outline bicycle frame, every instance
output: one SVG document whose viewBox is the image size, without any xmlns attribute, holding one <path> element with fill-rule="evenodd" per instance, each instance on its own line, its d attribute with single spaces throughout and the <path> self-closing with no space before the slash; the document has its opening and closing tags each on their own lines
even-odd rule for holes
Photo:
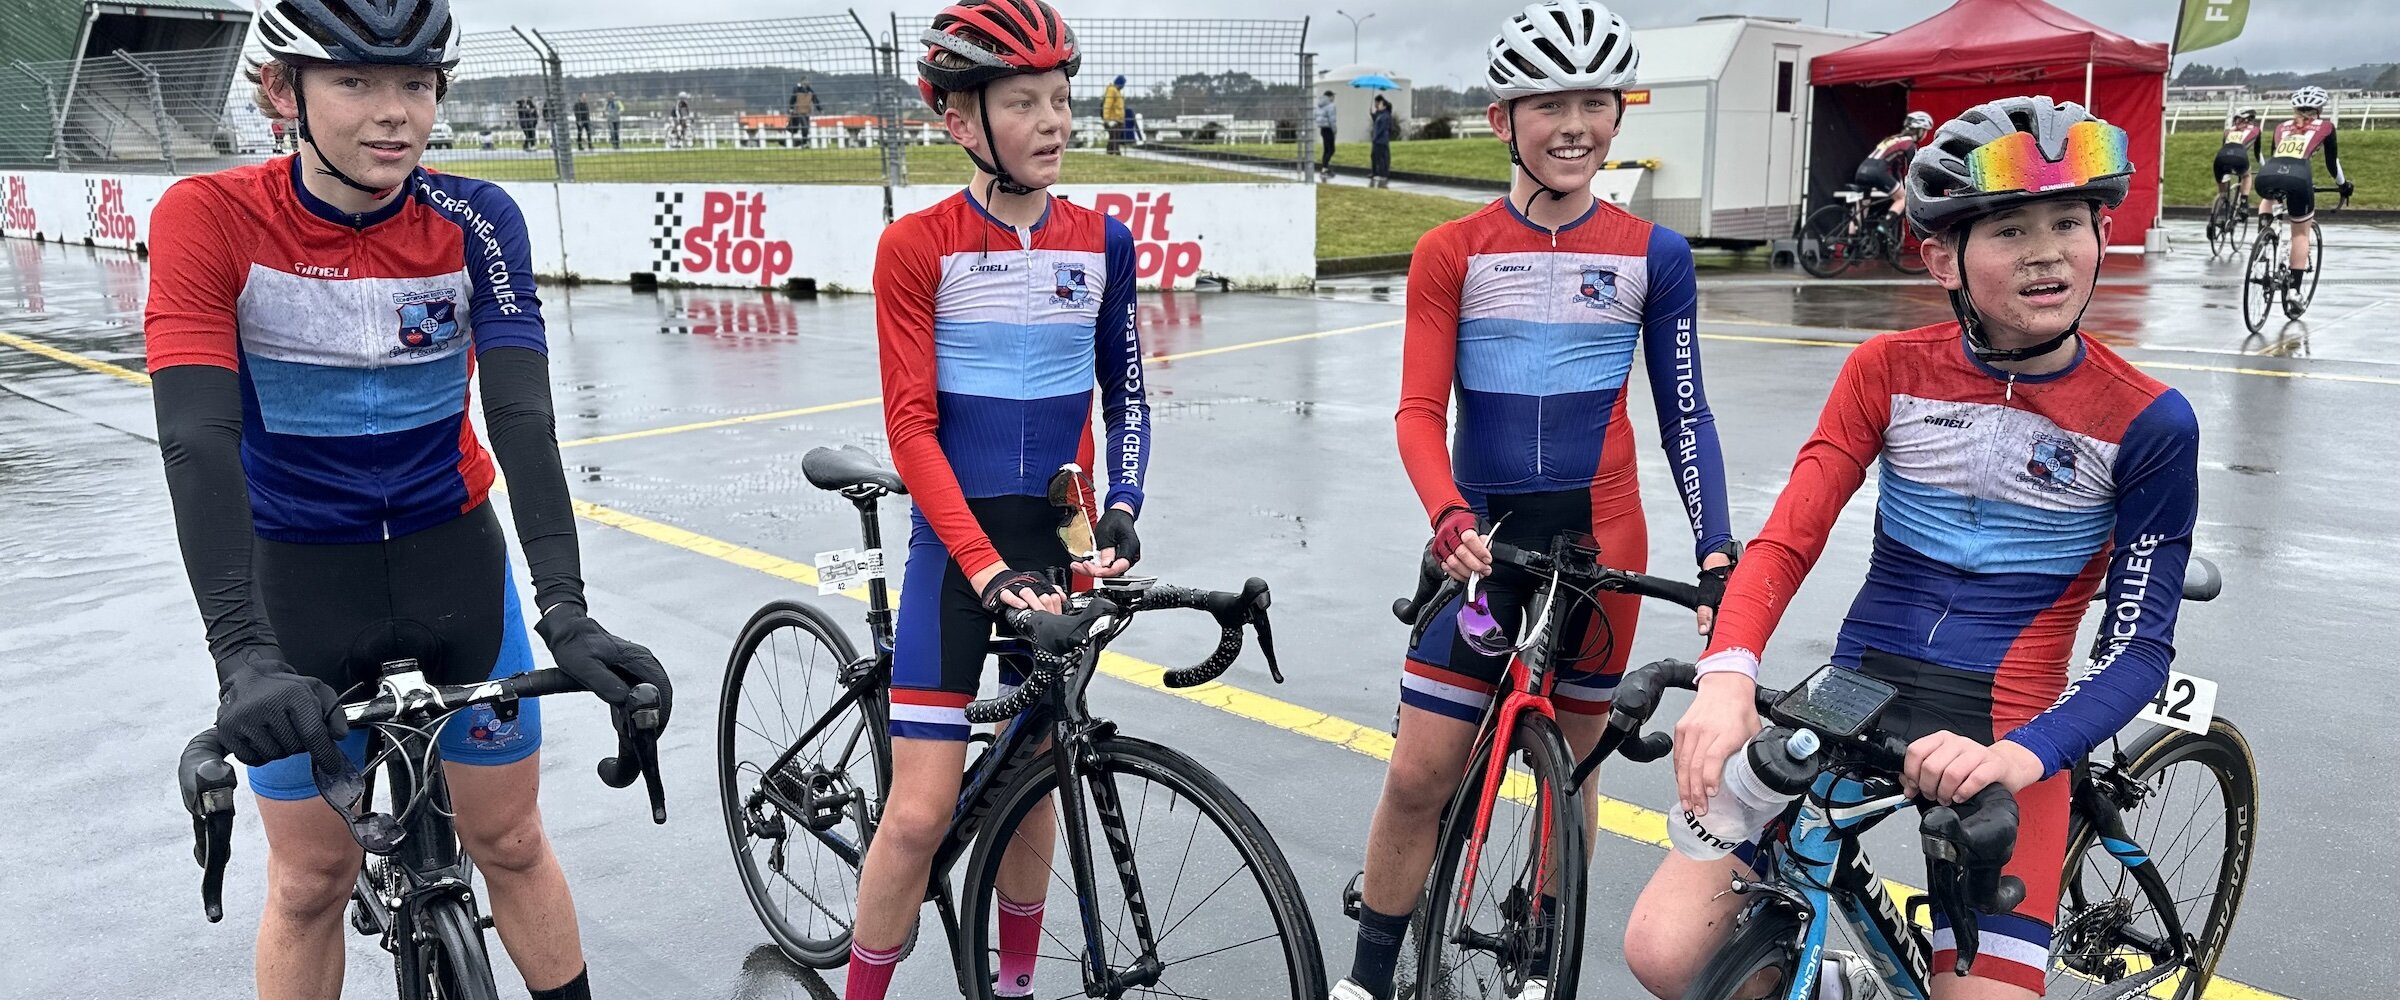
<svg viewBox="0 0 2400 1000">
<path fill-rule="evenodd" d="M 1534 643 L 1522 646 L 1512 655 L 1505 675 L 1506 691 L 1479 731 L 1475 746 L 1491 745 L 1492 751 L 1485 766 L 1484 786 L 1489 793 L 1479 802 L 1462 869 L 1464 881 L 1457 895 L 1462 916 L 1471 905 L 1480 856 L 1489 833 L 1493 809 L 1506 775 L 1508 754 L 1503 736 L 1512 732 L 1523 714 L 1531 712 L 1556 721 L 1556 711 L 1551 695 L 1555 680 L 1550 668 L 1558 640 L 1557 624 L 1551 621 L 1559 578 L 1555 572 L 1535 592 L 1523 611 L 1526 620 L 1537 622 L 1543 634 Z M 1549 810 L 1537 808 L 1543 824 L 1538 834 L 1548 844 L 1555 833 L 1549 826 Z M 1539 876 L 1537 889 L 1547 886 L 1553 876 L 1546 866 Z"/>
<path fill-rule="evenodd" d="M 401 748 L 383 760 L 393 804 L 409 802 L 417 793 L 416 774 L 425 775 L 424 798 L 406 819 L 406 836 L 397 850 L 379 865 L 371 855 L 359 871 L 353 897 L 362 907 L 357 930 L 379 935 L 402 969 L 418 969 L 419 935 L 415 932 L 417 911 L 430 900 L 444 896 L 455 897 L 472 915 L 476 910 L 471 864 L 461 850 L 449 816 L 451 807 L 442 773 L 439 746 L 429 740 L 421 759 Z M 368 759 L 375 759 L 385 742 L 380 731 L 369 736 Z M 372 799 L 374 774 L 366 776 L 367 799 Z M 376 924 L 370 929 L 362 919 L 371 918 Z"/>
</svg>

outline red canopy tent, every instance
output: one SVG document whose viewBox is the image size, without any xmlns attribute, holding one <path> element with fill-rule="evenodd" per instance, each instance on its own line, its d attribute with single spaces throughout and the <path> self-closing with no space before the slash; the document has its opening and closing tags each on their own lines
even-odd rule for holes
<svg viewBox="0 0 2400 1000">
<path fill-rule="evenodd" d="M 1889 35 L 1815 58 L 1809 70 L 1817 102 L 1810 173 L 1811 195 L 1826 197 L 1850 180 L 1849 174 L 1876 140 L 1899 130 L 1899 119 L 1909 110 L 1925 110 L 1939 123 L 1976 104 L 2008 96 L 2037 95 L 2080 103 L 2129 133 L 2129 153 L 2137 169 L 2130 197 L 2118 211 L 2111 244 L 2139 246 L 2159 213 L 2164 92 L 2171 61 L 2166 43 L 2140 41 L 2108 31 L 2042 0 L 1961 0 L 1925 21 Z"/>
</svg>

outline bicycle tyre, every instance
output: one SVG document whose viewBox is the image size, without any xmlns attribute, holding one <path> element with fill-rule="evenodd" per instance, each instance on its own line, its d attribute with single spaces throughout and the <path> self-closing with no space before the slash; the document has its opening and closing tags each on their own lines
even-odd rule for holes
<svg viewBox="0 0 2400 1000">
<path fill-rule="evenodd" d="M 2322 272 L 2322 231 L 2315 219 L 2308 222 L 2310 239 L 2308 269 L 2305 288 L 2287 291 L 2282 298 L 2283 311 L 2288 319 L 2300 319 L 2313 302 L 2313 297 Z"/>
<path fill-rule="evenodd" d="M 1885 224 L 1887 228 L 1884 233 L 1886 258 L 1894 269 L 1900 273 L 1914 276 L 1926 274 L 1929 268 L 1922 257 L 1922 241 L 1914 231 L 1913 226 L 1904 218 L 1894 218 Z"/>
<path fill-rule="evenodd" d="M 2233 247 L 2235 228 L 2233 206 L 2225 191 L 2220 189 L 2210 204 L 2210 212 L 2206 225 L 2206 233 L 2213 257 Z"/>
<path fill-rule="evenodd" d="M 2193 938 L 2194 974 L 2185 976 L 2172 995 L 2175 1000 L 2197 1000 L 2205 994 L 2235 921 L 2254 854 L 2260 814 L 2256 762 L 2245 737 L 2229 720 L 2213 719 L 2207 735 L 2154 726 L 2135 739 L 2126 755 L 2125 773 L 2148 786 L 2169 768 L 2185 762 L 2197 762 L 2215 776 L 2226 806 L 2216 888 L 2209 898 L 2206 915 L 2196 928 L 2187 923 L 2185 930 Z M 2080 860 L 2093 851 L 2096 833 L 2079 809 L 2071 817 L 2058 927 L 2066 928 L 2096 902 L 2086 895 Z M 2054 954 L 2050 983 L 2061 983 L 2060 975 L 2086 983 L 2086 978 L 2057 964 L 2063 959 Z M 2128 829 L 2138 837 L 2144 828 L 2138 808 L 2124 815 Z M 2119 863 L 2102 851 L 2098 856 L 2104 870 Z M 2072 997 L 2053 986 L 2048 995 Z M 2068 945 L 2063 941 L 2054 951 L 2063 955 Z M 2154 794 L 2145 802 L 2156 802 L 2160 796 Z"/>
<path fill-rule="evenodd" d="M 1247 992 L 1203 979 L 1198 995 L 1288 996 L 1294 1000 L 1321 1000 L 1329 991 L 1315 929 L 1292 869 L 1262 821 L 1224 782 L 1189 756 L 1160 745 L 1119 735 L 1094 740 L 1086 776 L 1135 777 L 1172 791 L 1226 838 L 1263 896 L 1268 918 L 1282 939 L 1284 975 L 1289 985 L 1284 992 Z M 961 947 L 967 982 L 980 990 L 972 996 L 991 997 L 996 964 L 994 905 L 1000 864 L 1019 824 L 1036 804 L 1049 800 L 1058 783 L 1055 757 L 1041 754 L 1001 792 L 978 833 L 964 880 Z M 1179 889 L 1162 892 L 1155 879 L 1144 880 L 1144 900 L 1162 908 L 1150 911 L 1163 959 L 1168 939 L 1184 925 L 1176 920 Z M 1055 947 L 1045 950 L 1040 964 L 1057 975 L 1083 960 L 1080 943 L 1045 933 Z M 1094 844 L 1093 866 L 1104 893 L 1121 894 L 1108 844 Z M 1057 858 L 1063 842 L 1053 848 L 1053 892 L 1062 883 L 1071 902 L 1073 887 Z M 1135 829 L 1125 847 L 1139 872 L 1140 828 Z M 1238 951 L 1244 944 L 1165 964 L 1170 972 L 1180 963 Z M 1186 869 L 1201 826 L 1197 821 L 1182 853 Z M 1204 904 L 1232 885 L 1239 868 L 1211 891 Z M 1069 985 L 1055 984 L 1044 996 L 1070 991 Z M 1138 987 L 1125 996 L 1162 995 Z M 1058 943 L 1075 950 L 1072 956 L 1055 954 Z M 1260 968 L 1259 962 L 1245 962 L 1234 968 Z M 1163 995 L 1184 996 L 1170 988 Z"/>
<path fill-rule="evenodd" d="M 1760 903 L 1741 915 L 1731 936 L 1723 943 L 1682 996 L 1684 1000 L 1735 1000 L 1743 996 L 1783 997 L 1793 984 L 1797 954 L 1794 947 L 1799 929 L 1796 916 L 1784 908 Z M 1762 972 L 1781 969 L 1769 993 L 1761 994 L 1741 990 Z"/>
<path fill-rule="evenodd" d="M 452 894 L 424 900 L 417 911 L 417 925 L 423 936 L 416 946 L 419 969 L 400 968 L 400 995 L 404 998 L 423 997 L 438 1000 L 498 1000 L 479 921 L 462 898 Z"/>
<path fill-rule="evenodd" d="M 2281 249 L 2271 226 L 2263 226 L 2254 241 L 2244 272 L 2241 289 L 2243 315 L 2248 331 L 2253 334 L 2261 333 L 2268 316 L 2274 310 L 2279 280 L 2275 256 Z"/>
<path fill-rule="evenodd" d="M 1529 801 L 1541 804 L 1531 809 L 1556 836 L 1545 846 L 1558 874 L 1548 996 L 1560 1000 L 1575 997 L 1580 968 L 1589 858 L 1580 797 L 1566 787 L 1575 761 L 1553 719 L 1526 712 L 1518 717 L 1510 737 L 1510 756 L 1524 755 L 1533 786 Z M 1523 969 L 1508 969 L 1504 958 L 1485 975 L 1500 992 L 1471 993 L 1457 981 L 1461 974 L 1476 976 L 1475 959 L 1451 953 L 1452 915 L 1458 908 L 1457 891 L 1470 846 L 1481 856 L 1483 845 L 1470 845 L 1477 812 L 1488 798 L 1498 798 L 1500 790 L 1487 791 L 1485 777 L 1495 740 L 1484 738 L 1470 758 L 1465 779 L 1444 813 L 1424 911 L 1431 932 L 1420 936 L 1416 978 L 1420 993 L 1449 998 L 1515 996 L 1521 988 Z M 1503 914 L 1503 934 L 1524 935 L 1513 915 Z M 1507 910 L 1523 891 L 1523 885 L 1511 885 L 1510 898 L 1500 903 Z"/>
<path fill-rule="evenodd" d="M 772 849 L 764 859 L 757 852 L 767 841 L 755 837 L 749 801 L 773 756 L 755 762 L 742 760 L 737 748 L 746 741 L 771 749 L 797 737 L 841 696 L 834 674 L 859 658 L 846 633 L 823 611 L 803 603 L 777 600 L 759 609 L 744 627 L 729 658 L 718 712 L 717 755 L 721 806 L 735 866 L 747 898 L 776 945 L 794 962 L 811 969 L 839 968 L 847 962 L 857 899 L 858 868 L 779 809 L 759 816 L 782 825 L 782 848 L 812 852 L 811 873 L 822 874 L 830 860 L 833 880 L 847 888 L 848 912 L 838 912 L 791 880 L 788 855 L 779 867 Z M 813 772 L 837 778 L 862 795 L 826 833 L 841 839 L 844 828 L 861 859 L 872 838 L 888 788 L 891 768 L 886 694 L 879 688 L 844 711 L 858 717 L 829 726 L 818 740 L 843 739 L 838 768 L 826 768 L 823 757 L 803 750 L 791 763 L 810 762 Z M 807 682 L 812 690 L 830 691 L 817 708 L 777 716 L 783 731 L 774 734 L 742 720 L 746 685 L 757 689 L 750 694 L 781 700 L 782 690 L 754 664 L 784 630 L 795 630 L 795 647 L 803 654 L 816 653 L 804 669 L 824 675 Z M 796 918 L 788 903 L 774 899 L 775 879 L 786 883 L 820 912 Z M 859 784 L 870 773 L 872 788 Z"/>
<path fill-rule="evenodd" d="M 1809 215 L 1803 228 L 1801 244 L 1797 256 L 1805 272 L 1819 278 L 1833 278 L 1845 270 L 1855 261 L 1853 240 L 1845 235 L 1852 212 L 1847 204 L 1823 205 Z"/>
</svg>

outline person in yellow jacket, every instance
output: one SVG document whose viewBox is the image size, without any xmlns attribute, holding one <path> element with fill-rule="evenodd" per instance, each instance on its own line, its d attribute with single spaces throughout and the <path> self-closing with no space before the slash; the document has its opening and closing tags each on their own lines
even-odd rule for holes
<svg viewBox="0 0 2400 1000">
<path fill-rule="evenodd" d="M 1126 81 L 1125 76 L 1119 75 L 1104 89 L 1101 114 L 1106 132 L 1106 154 L 1120 155 L 1120 142 L 1125 133 L 1126 109 L 1122 89 Z"/>
</svg>

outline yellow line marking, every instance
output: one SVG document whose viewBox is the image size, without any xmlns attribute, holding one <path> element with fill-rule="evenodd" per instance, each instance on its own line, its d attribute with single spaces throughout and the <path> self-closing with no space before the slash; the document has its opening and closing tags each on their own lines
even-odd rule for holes
<svg viewBox="0 0 2400 1000">
<path fill-rule="evenodd" d="M 1347 334 L 1402 326 L 1403 320 L 1390 320 L 1298 335 L 1266 339 L 1160 356 L 1148 360 L 1172 362 L 1304 341 L 1327 338 Z"/>
<path fill-rule="evenodd" d="M 137 385 L 148 386 L 151 382 L 149 375 L 110 363 L 71 352 L 6 332 L 0 332 L 0 344 L 87 370 L 108 375 Z"/>
<path fill-rule="evenodd" d="M 1161 679 L 1165 667 L 1109 650 L 1100 658 L 1100 672 L 1119 680 L 1336 746 L 1388 763 L 1393 755 L 1394 737 L 1381 730 L 1216 681 L 1189 689 L 1167 688 Z M 818 586 L 819 577 L 813 566 L 579 499 L 572 503 L 577 516 L 657 542 L 811 588 Z M 1600 829 L 1622 838 L 1660 848 L 1668 848 L 1664 813 L 1596 793 Z M 0 332 L 1 344 L 145 386 L 151 380 L 142 373 Z M 2206 1000 L 2287 1000 L 2291 998 L 2218 977 L 2205 994 Z M 1191 356 L 1393 326 L 1390 322 L 1195 352 Z M 1514 773 L 1502 792 L 1516 802 L 1530 801 L 1530 780 Z M 1887 889 L 1901 908 L 1921 890 L 1886 879 Z M 844 596 L 865 601 L 864 587 L 844 591 Z M 2260 370 L 2246 373 L 2284 376 L 2296 374 Z M 900 593 L 896 582 L 886 581 L 894 599 Z M 1741 338 L 1785 343 L 1781 338 Z M 2153 996 L 2170 995 L 2154 988 Z M 856 402 L 825 407 L 864 405 Z"/>
</svg>

